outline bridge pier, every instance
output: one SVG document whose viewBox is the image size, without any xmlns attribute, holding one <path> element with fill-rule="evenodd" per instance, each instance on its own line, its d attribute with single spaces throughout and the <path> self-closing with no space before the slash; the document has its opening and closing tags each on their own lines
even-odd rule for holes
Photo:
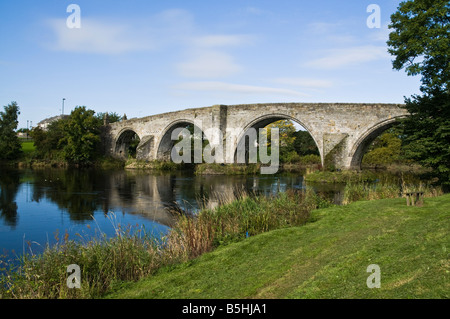
<svg viewBox="0 0 450 319">
<path fill-rule="evenodd" d="M 346 161 L 346 155 L 348 151 L 348 146 L 349 134 L 345 133 L 324 133 L 323 136 L 323 140 L 322 163 L 323 167 L 327 169 L 331 168 L 342 169 L 348 169 Z"/>
</svg>

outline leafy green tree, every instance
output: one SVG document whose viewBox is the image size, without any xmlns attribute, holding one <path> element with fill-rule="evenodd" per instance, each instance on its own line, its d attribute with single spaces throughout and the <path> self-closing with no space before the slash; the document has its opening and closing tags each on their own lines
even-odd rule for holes
<svg viewBox="0 0 450 319">
<path fill-rule="evenodd" d="M 402 141 L 394 130 L 389 130 L 378 137 L 369 148 L 363 159 L 363 164 L 370 165 L 386 165 L 398 163 L 402 160 Z"/>
<path fill-rule="evenodd" d="M 19 158 L 22 154 L 20 141 L 17 136 L 16 131 L 18 124 L 19 107 L 16 102 L 12 101 L 8 106 L 4 106 L 4 112 L 0 112 L 0 160 L 13 160 Z"/>
<path fill-rule="evenodd" d="M 283 163 L 297 163 L 302 161 L 302 157 L 309 155 L 314 155 L 319 156 L 320 154 L 316 144 L 308 131 L 297 131 L 292 121 L 288 120 L 281 120 L 266 126 L 268 143 L 270 148 L 271 131 L 274 127 L 279 129 L 280 145 L 280 161 Z"/>
<path fill-rule="evenodd" d="M 447 91 L 450 78 L 450 56 L 449 52 L 450 48 L 450 2 L 447 0 L 409 0 L 401 3 L 397 12 L 391 16 L 391 25 L 388 27 L 395 30 L 390 33 L 388 43 L 389 47 L 388 51 L 394 56 L 393 67 L 398 70 L 405 68 L 407 74 L 412 76 L 417 75 L 422 75 L 422 83 L 421 90 L 427 93 L 438 91 Z"/>
<path fill-rule="evenodd" d="M 389 27 L 394 30 L 390 33 L 388 44 L 390 53 L 395 57 L 392 68 L 399 70 L 404 68 L 409 76 L 421 75 L 421 95 L 415 95 L 405 100 L 406 107 L 411 116 L 404 121 L 405 129 L 405 142 L 408 156 L 418 161 L 425 166 L 432 168 L 432 174 L 445 186 L 450 187 L 450 94 L 449 90 L 450 70 L 450 2 L 446 0 L 409 0 L 401 3 L 396 13 L 391 16 L 391 23 Z"/>
<path fill-rule="evenodd" d="M 69 120 L 65 119 L 60 119 L 50 123 L 47 127 L 46 132 L 39 127 L 34 128 L 31 132 L 31 137 L 33 138 L 34 144 L 36 148 L 36 154 L 38 158 L 51 159 L 63 159 L 62 151 L 65 145 L 65 133 L 66 135 L 65 126 Z"/>
<path fill-rule="evenodd" d="M 295 139 L 294 133 L 296 132 L 294 125 L 291 120 L 281 120 L 274 122 L 265 127 L 267 130 L 267 141 L 270 147 L 271 135 L 271 131 L 274 127 L 279 129 L 279 133 L 280 143 L 279 141 L 280 148 L 289 148 L 289 150 L 291 150 L 293 146 Z"/>
<path fill-rule="evenodd" d="M 77 106 L 71 113 L 64 128 L 65 134 L 63 140 L 65 144 L 63 151 L 64 157 L 69 163 L 78 164 L 87 164 L 93 161 L 98 153 L 100 138 L 100 128 L 102 124 L 101 120 L 94 116 L 95 111 L 87 109 L 85 106 Z"/>
<path fill-rule="evenodd" d="M 408 109 L 412 114 L 405 122 L 405 141 L 406 145 L 404 147 L 406 156 L 417 161 L 426 167 L 432 168 L 431 176 L 439 178 L 439 182 L 443 184 L 446 188 L 450 188 L 450 94 L 444 92 L 438 93 L 431 95 L 417 96 L 412 99 L 407 100 Z"/>
<path fill-rule="evenodd" d="M 103 122 L 106 115 L 107 117 L 107 122 L 110 123 L 118 122 L 122 120 L 122 116 L 119 115 L 115 112 L 110 112 L 102 113 L 104 112 L 100 112 L 95 115 L 103 124 Z"/>
<path fill-rule="evenodd" d="M 281 120 L 274 122 L 265 127 L 267 131 L 267 141 L 268 149 L 271 150 L 272 129 L 277 128 L 279 131 L 279 151 L 280 161 L 284 163 L 289 162 L 294 162 L 298 160 L 298 156 L 296 156 L 293 146 L 295 139 L 294 133 L 296 132 L 293 122 L 289 120 Z"/>
<path fill-rule="evenodd" d="M 308 131 L 302 131 L 300 130 L 294 133 L 295 139 L 293 146 L 295 150 L 300 156 L 313 155 L 320 155 L 319 151 L 315 142 L 311 135 Z"/>
</svg>

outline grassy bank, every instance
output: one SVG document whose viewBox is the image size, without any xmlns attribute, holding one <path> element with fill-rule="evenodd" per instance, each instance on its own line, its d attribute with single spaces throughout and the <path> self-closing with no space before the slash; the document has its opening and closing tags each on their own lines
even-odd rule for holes
<svg viewBox="0 0 450 319">
<path fill-rule="evenodd" d="M 319 183 L 354 183 L 371 182 L 383 179 L 383 175 L 398 175 L 398 177 L 413 175 L 419 176 L 430 171 L 417 165 L 402 166 L 400 165 L 392 165 L 378 170 L 377 169 L 351 170 L 332 171 L 315 169 L 307 171 L 304 178 L 306 182 Z"/>
<path fill-rule="evenodd" d="M 212 164 L 206 163 L 201 164 L 197 164 L 194 171 L 196 175 L 256 175 L 260 173 L 261 165 L 259 164 L 249 164 L 245 165 L 239 164 L 218 164 L 214 163 Z"/>
<path fill-rule="evenodd" d="M 22 139 L 21 141 L 22 151 L 24 155 L 25 156 L 26 156 L 34 152 L 36 148 L 33 141 L 32 140 Z"/>
<path fill-rule="evenodd" d="M 377 179 L 377 174 L 372 171 L 355 171 L 351 170 L 337 171 L 321 171 L 317 170 L 307 173 L 304 178 L 306 182 L 321 183 L 333 183 L 364 182 L 368 182 L 373 181 Z"/>
<path fill-rule="evenodd" d="M 157 160 L 151 161 L 146 161 L 133 159 L 129 159 L 124 163 L 124 167 L 127 169 L 145 170 L 156 171 L 174 171 L 185 170 L 193 165 L 179 164 L 175 163 L 171 161 L 161 161 Z"/>
<path fill-rule="evenodd" d="M 424 207 L 407 207 L 403 198 L 356 202 L 346 206 L 340 206 L 317 210 L 312 213 L 311 221 L 304 226 L 287 228 L 264 233 L 230 245 L 223 246 L 192 261 L 175 266 L 160 269 L 156 274 L 137 283 L 128 283 L 107 297 L 115 298 L 324 298 L 450 298 L 450 275 L 449 253 L 450 239 L 448 235 L 450 216 L 450 195 L 426 199 Z M 366 282 L 370 274 L 366 270 L 371 263 L 379 265 L 381 272 L 381 288 L 368 289 Z"/>
</svg>

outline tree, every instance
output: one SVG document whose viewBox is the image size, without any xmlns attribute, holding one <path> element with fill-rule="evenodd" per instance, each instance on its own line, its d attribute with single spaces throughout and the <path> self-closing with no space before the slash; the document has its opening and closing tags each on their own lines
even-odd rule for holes
<svg viewBox="0 0 450 319">
<path fill-rule="evenodd" d="M 421 75 L 421 84 L 420 89 L 423 95 L 416 95 L 405 99 L 406 108 L 411 115 L 404 121 L 405 129 L 406 154 L 426 166 L 432 168 L 432 173 L 445 187 L 450 187 L 450 94 L 449 90 L 450 72 L 450 4 L 448 0 L 409 0 L 401 3 L 397 12 L 391 16 L 391 23 L 389 27 L 394 30 L 390 33 L 388 44 L 389 51 L 395 58 L 393 62 L 393 68 L 397 70 L 405 69 L 409 76 Z"/>
<path fill-rule="evenodd" d="M 64 118 L 52 122 L 48 125 L 46 131 L 43 130 L 39 127 L 35 127 L 31 132 L 31 137 L 33 138 L 34 144 L 36 148 L 36 154 L 39 158 L 52 159 L 63 159 L 62 151 L 66 143 L 65 137 L 66 135 L 65 125 L 69 122 Z"/>
<path fill-rule="evenodd" d="M 15 130 L 17 129 L 18 123 L 19 108 L 16 102 L 12 101 L 8 106 L 4 106 L 4 112 L 0 112 L 0 159 L 5 160 L 13 160 L 19 158 L 22 153 L 21 149 L 21 145 Z"/>
<path fill-rule="evenodd" d="M 100 112 L 95 115 L 97 118 L 103 122 L 105 118 L 106 115 L 107 117 L 107 123 L 113 123 L 118 122 L 122 120 L 122 116 L 119 115 L 115 112 L 110 112 L 102 113 L 104 112 Z"/>
<path fill-rule="evenodd" d="M 300 156 L 313 155 L 320 155 L 319 151 L 315 142 L 311 135 L 308 131 L 304 131 L 300 130 L 294 133 L 295 139 L 295 140 L 293 145 L 295 150 Z"/>
<path fill-rule="evenodd" d="M 450 94 L 443 92 L 437 92 L 433 94 L 427 94 L 423 96 L 417 96 L 412 99 L 407 99 L 407 106 L 411 113 L 410 117 L 404 121 L 405 127 L 405 152 L 406 156 L 419 162 L 424 166 L 432 168 L 431 175 L 438 178 L 440 183 L 444 185 L 446 188 L 450 188 Z"/>
<path fill-rule="evenodd" d="M 370 146 L 368 152 L 364 156 L 363 160 L 363 164 L 372 165 L 386 165 L 398 163 L 402 160 L 402 147 L 401 149 L 402 141 L 398 135 L 398 129 L 391 129 L 378 136 Z"/>
<path fill-rule="evenodd" d="M 292 121 L 288 120 L 281 120 L 274 122 L 265 127 L 267 130 L 267 141 L 270 146 L 271 136 L 271 131 L 274 127 L 279 129 L 279 136 L 280 140 L 279 142 L 280 148 L 292 148 L 295 140 L 294 132 L 295 134 L 296 130 Z"/>
<path fill-rule="evenodd" d="M 70 163 L 75 164 L 88 164 L 96 157 L 100 139 L 100 128 L 102 124 L 101 120 L 94 116 L 95 111 L 87 109 L 85 106 L 77 106 L 71 113 L 64 128 L 64 136 L 63 141 L 65 145 L 63 149 L 64 158 Z"/>
<path fill-rule="evenodd" d="M 401 3 L 397 12 L 391 16 L 391 23 L 389 28 L 395 30 L 390 33 L 388 43 L 389 47 L 388 51 L 394 56 L 393 67 L 398 70 L 405 68 L 408 75 L 422 75 L 422 83 L 421 90 L 429 93 L 436 90 L 441 91 L 447 91 L 450 78 L 450 57 L 449 53 L 450 47 L 450 4 L 448 0 L 409 0 Z"/>
</svg>

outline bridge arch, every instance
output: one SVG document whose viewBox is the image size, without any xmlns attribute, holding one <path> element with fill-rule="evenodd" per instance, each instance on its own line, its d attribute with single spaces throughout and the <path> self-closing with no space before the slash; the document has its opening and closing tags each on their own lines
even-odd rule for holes
<svg viewBox="0 0 450 319">
<path fill-rule="evenodd" d="M 177 141 L 172 140 L 172 132 L 178 128 L 186 128 L 191 125 L 193 125 L 200 129 L 202 133 L 202 141 L 204 137 L 203 130 L 197 126 L 195 122 L 189 119 L 181 119 L 172 122 L 164 128 L 160 136 L 161 136 L 158 146 L 156 154 L 156 160 L 169 161 L 171 160 L 171 151 Z"/>
<path fill-rule="evenodd" d="M 249 129 L 253 128 L 257 130 L 257 131 L 261 128 L 263 128 L 272 123 L 282 120 L 290 120 L 298 124 L 304 128 L 308 132 L 312 138 L 319 151 L 323 163 L 322 147 L 321 149 L 319 142 L 318 144 L 318 138 L 311 133 L 313 132 L 309 126 L 302 121 L 297 118 L 290 115 L 279 113 L 272 113 L 263 115 L 249 122 L 239 134 L 236 141 L 236 146 L 234 150 L 234 161 L 237 162 L 237 154 L 240 147 L 244 147 L 243 143 L 245 143 L 245 137 Z"/>
<path fill-rule="evenodd" d="M 349 156 L 351 160 L 350 164 L 350 168 L 355 169 L 360 169 L 363 157 L 366 152 L 368 148 L 375 139 L 385 131 L 397 124 L 399 119 L 406 117 L 404 116 L 396 116 L 378 123 L 367 130 L 362 134 L 353 146 L 350 152 Z"/>
<path fill-rule="evenodd" d="M 120 131 L 114 139 L 113 153 L 117 158 L 127 159 L 130 155 L 135 157 L 137 145 L 139 144 L 140 138 L 136 131 L 131 127 L 125 127 Z"/>
</svg>

